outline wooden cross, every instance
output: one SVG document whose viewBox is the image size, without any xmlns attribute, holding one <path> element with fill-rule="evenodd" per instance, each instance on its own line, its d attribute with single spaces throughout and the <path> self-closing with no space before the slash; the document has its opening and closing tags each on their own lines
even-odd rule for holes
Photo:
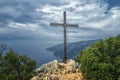
<svg viewBox="0 0 120 80">
<path fill-rule="evenodd" d="M 67 63 L 67 41 L 66 36 L 67 38 L 66 33 L 66 29 L 68 26 L 71 27 L 78 27 L 78 25 L 76 24 L 67 24 L 66 19 L 66 11 L 64 11 L 63 14 L 64 19 L 64 23 L 50 23 L 50 26 L 63 26 L 64 30 L 64 55 L 63 59 L 64 63 Z"/>
</svg>

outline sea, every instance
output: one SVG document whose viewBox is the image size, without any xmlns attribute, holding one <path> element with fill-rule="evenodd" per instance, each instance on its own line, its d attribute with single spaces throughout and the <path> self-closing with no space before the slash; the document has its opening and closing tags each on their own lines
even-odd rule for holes
<svg viewBox="0 0 120 80">
<path fill-rule="evenodd" d="M 25 56 L 29 57 L 37 62 L 37 68 L 41 66 L 41 65 L 49 62 L 53 60 L 54 60 L 58 59 L 53 55 L 53 53 L 46 50 L 47 48 L 53 46 L 57 44 L 44 42 L 38 41 L 34 41 L 36 40 L 32 41 L 28 40 L 29 41 L 25 40 L 24 41 L 18 40 L 11 40 L 7 41 L 9 40 L 3 40 L 5 41 L 0 41 L 0 44 L 6 44 L 7 45 L 7 49 L 8 49 L 12 48 L 15 52 L 21 55 L 25 55 Z"/>
</svg>

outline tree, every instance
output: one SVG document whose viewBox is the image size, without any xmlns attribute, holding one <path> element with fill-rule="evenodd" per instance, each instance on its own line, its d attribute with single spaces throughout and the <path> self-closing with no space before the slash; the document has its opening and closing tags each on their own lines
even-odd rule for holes
<svg viewBox="0 0 120 80">
<path fill-rule="evenodd" d="M 0 73 L 3 73 L 5 69 L 4 67 L 5 65 L 4 66 L 4 61 L 3 54 L 6 49 L 6 45 L 5 44 L 1 44 L 3 45 L 0 45 Z"/>
<path fill-rule="evenodd" d="M 20 55 L 16 53 L 13 49 L 9 49 L 9 51 L 3 56 L 4 55 L 1 56 L 3 60 L 2 63 L 3 64 L 5 65 L 1 65 L 0 68 L 1 69 L 0 74 L 0 78 L 3 80 L 30 80 L 31 77 L 34 76 L 34 71 L 36 67 L 36 62 L 33 60 L 25 56 Z M 4 50 L 2 49 L 0 49 L 0 50 Z"/>
<path fill-rule="evenodd" d="M 89 47 L 81 52 L 80 55 L 77 56 L 75 60 L 81 64 L 80 70 L 83 72 L 84 77 L 88 80 L 119 80 L 120 78 L 120 35 L 118 36 L 113 38 L 111 37 L 105 40 L 100 40 Z"/>
</svg>

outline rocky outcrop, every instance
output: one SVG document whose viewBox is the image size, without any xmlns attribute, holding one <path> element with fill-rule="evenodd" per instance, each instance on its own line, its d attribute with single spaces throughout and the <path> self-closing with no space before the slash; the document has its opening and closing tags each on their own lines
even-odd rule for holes
<svg viewBox="0 0 120 80">
<path fill-rule="evenodd" d="M 83 80 L 82 74 L 79 70 L 79 66 L 78 63 L 77 63 L 73 60 L 68 60 L 66 64 L 65 64 L 62 62 L 60 62 L 56 60 L 53 61 L 46 64 L 43 64 L 40 68 L 36 69 L 36 72 L 38 72 L 38 75 L 33 77 L 31 80 Z"/>
</svg>

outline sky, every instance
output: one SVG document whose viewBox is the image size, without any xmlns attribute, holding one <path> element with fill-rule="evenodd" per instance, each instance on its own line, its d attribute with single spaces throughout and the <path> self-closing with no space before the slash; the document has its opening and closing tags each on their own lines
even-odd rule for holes
<svg viewBox="0 0 120 80">
<path fill-rule="evenodd" d="M 63 11 L 67 11 L 67 23 L 74 23 L 79 25 L 79 27 L 77 28 L 67 28 L 67 38 L 68 42 L 74 42 L 84 40 L 89 40 L 105 38 L 113 36 L 116 36 L 120 34 L 120 0 L 0 0 L 0 44 L 6 43 L 4 44 L 10 45 L 10 47 L 18 48 L 19 50 L 23 50 L 27 48 L 30 52 L 32 51 L 36 51 L 40 49 L 45 46 L 48 47 L 56 44 L 63 43 L 63 28 L 61 27 L 53 27 L 49 25 L 52 22 L 62 23 L 63 21 Z"/>
<path fill-rule="evenodd" d="M 56 22 L 61 23 L 63 22 L 63 11 L 66 11 L 67 13 L 67 23 L 75 23 L 79 25 L 79 27 L 77 28 L 69 28 L 67 29 L 68 33 L 68 41 L 76 41 L 92 39 L 105 38 L 110 36 L 114 36 L 119 34 L 120 26 L 119 20 L 120 22 L 120 0 L 73 0 L 0 0 L 0 40 L 8 40 L 6 41 L 15 40 L 35 40 L 51 42 L 59 42 L 62 40 L 63 34 L 63 28 L 59 27 L 51 27 L 48 25 L 52 22 Z"/>
</svg>

